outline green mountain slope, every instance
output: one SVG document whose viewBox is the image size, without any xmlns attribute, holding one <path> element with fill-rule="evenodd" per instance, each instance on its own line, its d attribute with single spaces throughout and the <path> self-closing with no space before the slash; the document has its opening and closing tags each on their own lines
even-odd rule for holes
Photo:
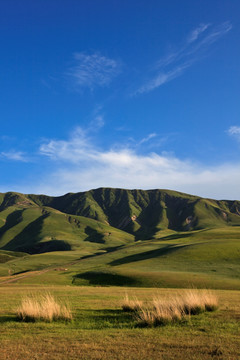
<svg viewBox="0 0 240 360">
<path fill-rule="evenodd" d="M 111 226 L 119 228 L 127 232 L 132 233 L 139 239 L 143 238 L 148 239 L 157 234 L 159 230 L 168 229 L 177 231 L 196 230 L 211 227 L 218 227 L 236 225 L 240 225 L 240 201 L 219 201 L 206 199 L 173 191 L 165 190 L 129 190 L 105 188 L 98 189 L 74 194 L 70 193 L 60 197 L 52 197 L 32 195 L 27 196 L 29 200 L 41 206 L 48 206 L 69 214 L 78 215 L 109 223 Z"/>
<path fill-rule="evenodd" d="M 27 195 L 11 192 L 4 194 L 0 194 L 0 250 L 23 252 L 33 254 L 55 251 L 67 251 L 81 249 L 85 249 L 86 253 L 91 254 L 99 250 L 103 251 L 133 243 L 137 240 L 145 240 L 162 238 L 164 234 L 187 232 L 205 229 L 240 226 L 240 201 L 219 201 L 203 198 L 168 190 L 131 190 L 104 188 L 74 194 L 70 193 L 59 197 L 53 197 L 42 195 Z"/>
<path fill-rule="evenodd" d="M 0 249 L 7 250 L 25 252 L 30 254 L 61 250 L 63 251 L 83 248 L 90 253 L 99 249 L 120 246 L 126 243 L 134 241 L 134 237 L 130 234 L 124 232 L 105 223 L 81 216 L 65 214 L 55 209 L 32 202 L 27 196 L 12 193 L 8 193 L 2 199 L 0 215 Z"/>
</svg>

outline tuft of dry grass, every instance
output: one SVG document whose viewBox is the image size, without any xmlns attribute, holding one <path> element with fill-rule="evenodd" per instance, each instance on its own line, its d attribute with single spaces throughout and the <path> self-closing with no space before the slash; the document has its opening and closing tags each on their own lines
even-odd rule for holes
<svg viewBox="0 0 240 360">
<path fill-rule="evenodd" d="M 122 309 L 127 312 L 132 312 L 137 311 L 141 309 L 143 305 L 143 302 L 137 299 L 138 298 L 130 299 L 129 298 L 128 294 L 126 294 L 124 299 L 122 303 Z"/>
<path fill-rule="evenodd" d="M 196 290 L 192 289 L 194 290 L 189 290 L 185 292 L 182 296 L 182 301 L 184 308 L 184 310 L 186 314 L 195 315 L 205 311 L 213 311 L 217 309 L 218 307 L 218 298 L 213 293 L 208 290 Z"/>
<path fill-rule="evenodd" d="M 214 294 L 208 290 L 205 290 L 202 294 L 203 300 L 204 298 L 205 310 L 209 312 L 217 310 L 219 305 L 218 302 L 218 297 Z"/>
<path fill-rule="evenodd" d="M 55 299 L 50 293 L 46 293 L 39 296 L 28 296 L 22 299 L 21 303 L 17 310 L 17 316 L 20 320 L 27 321 L 35 321 L 40 320 L 49 322 L 57 320 L 72 320 L 72 315 L 71 311 L 68 306 L 58 303 Z"/>
<path fill-rule="evenodd" d="M 211 292 L 207 290 L 197 291 L 199 290 L 188 290 L 182 294 L 167 298 L 155 298 L 150 304 L 143 306 L 138 307 L 136 316 L 138 324 L 141 326 L 153 326 L 164 325 L 178 321 L 181 321 L 184 317 L 199 314 L 205 311 L 215 311 L 218 307 L 218 300 L 216 296 Z"/>
<path fill-rule="evenodd" d="M 182 305 L 177 298 L 167 299 L 155 298 L 149 306 L 144 307 L 140 308 L 136 315 L 137 321 L 140 326 L 153 326 L 166 325 L 174 322 L 179 321 L 185 316 L 184 310 Z"/>
<path fill-rule="evenodd" d="M 184 313 L 190 315 L 196 315 L 201 313 L 205 311 L 205 306 L 204 299 L 203 295 L 195 290 L 188 290 L 181 296 L 180 300 L 184 309 Z"/>
</svg>

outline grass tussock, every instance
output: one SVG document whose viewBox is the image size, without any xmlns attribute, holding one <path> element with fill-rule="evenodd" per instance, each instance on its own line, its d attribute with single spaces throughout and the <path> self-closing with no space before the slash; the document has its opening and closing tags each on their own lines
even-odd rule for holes
<svg viewBox="0 0 240 360">
<path fill-rule="evenodd" d="M 218 307 L 218 300 L 216 296 L 211 292 L 206 290 L 199 291 L 195 290 L 189 290 L 181 294 L 174 297 L 165 298 L 165 299 L 159 297 L 153 299 L 151 303 L 147 304 L 144 306 L 139 306 L 136 314 L 137 322 L 139 326 L 153 326 L 166 325 L 170 323 L 177 322 L 181 321 L 188 316 L 195 315 L 199 314 L 206 311 L 215 311 Z"/>
<path fill-rule="evenodd" d="M 134 312 L 140 310 L 143 306 L 143 302 L 139 300 L 137 298 L 131 299 L 130 300 L 128 294 L 126 294 L 122 304 L 122 307 L 123 311 L 130 312 Z"/>
<path fill-rule="evenodd" d="M 198 291 L 196 290 L 187 290 L 182 296 L 182 300 L 181 298 L 184 307 L 184 311 L 186 314 L 195 315 L 205 311 L 213 311 L 217 309 L 218 307 L 218 300 L 216 296 L 211 292 L 207 290 Z"/>
<path fill-rule="evenodd" d="M 166 300 L 158 298 L 155 298 L 152 303 L 145 307 L 140 308 L 136 316 L 138 325 L 143 326 L 156 326 L 165 325 L 182 320 L 185 315 L 183 307 L 179 299 L 172 299 Z"/>
<path fill-rule="evenodd" d="M 47 293 L 39 296 L 30 296 L 23 298 L 21 303 L 17 310 L 17 315 L 18 319 L 25 321 L 40 321 L 38 320 L 50 322 L 58 320 L 72 320 L 72 315 L 71 311 L 67 305 L 63 305 L 56 301 L 52 294 Z"/>
</svg>

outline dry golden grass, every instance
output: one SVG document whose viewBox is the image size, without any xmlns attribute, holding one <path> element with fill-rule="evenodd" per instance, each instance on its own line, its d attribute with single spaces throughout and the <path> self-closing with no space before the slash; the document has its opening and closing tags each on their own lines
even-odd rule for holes
<svg viewBox="0 0 240 360">
<path fill-rule="evenodd" d="M 208 290 L 187 290 L 182 294 L 166 298 L 154 298 L 150 304 L 143 306 L 138 307 L 136 317 L 139 325 L 144 326 L 152 326 L 165 325 L 173 322 L 182 320 L 183 318 L 187 316 L 200 314 L 201 312 L 208 311 L 213 311 L 217 309 L 218 305 L 218 300 L 216 296 Z"/>
<path fill-rule="evenodd" d="M 71 311 L 67 305 L 63 305 L 57 302 L 54 298 L 50 293 L 46 293 L 39 296 L 30 296 L 23 298 L 21 304 L 17 310 L 17 317 L 24 321 L 34 321 L 41 320 L 50 322 L 54 320 L 71 320 L 72 316 Z"/>
<path fill-rule="evenodd" d="M 202 295 L 205 306 L 205 310 L 208 311 L 213 311 L 217 310 L 218 306 L 219 306 L 218 301 L 218 297 L 214 294 L 211 292 L 207 290 L 206 290 L 202 292 Z"/>
<path fill-rule="evenodd" d="M 139 300 L 135 297 L 134 299 L 129 299 L 129 298 L 128 294 L 126 294 L 122 304 L 122 309 L 125 311 L 137 311 L 143 307 L 143 302 Z"/>
<path fill-rule="evenodd" d="M 205 311 L 213 311 L 217 309 L 218 305 L 218 301 L 217 297 L 213 293 L 208 290 L 201 290 L 203 291 L 197 290 L 187 290 L 182 296 L 182 301 L 184 308 L 186 314 L 190 314 L 195 315 Z"/>
<path fill-rule="evenodd" d="M 180 303 L 174 300 L 176 299 L 171 299 L 171 301 L 164 300 L 157 298 L 159 299 L 154 299 L 152 303 L 148 306 L 140 308 L 136 316 L 139 326 L 152 326 L 165 325 L 172 322 L 176 321 L 180 321 L 185 315 L 184 311 Z"/>
<path fill-rule="evenodd" d="M 240 360 L 240 341 L 239 330 L 240 308 L 240 291 L 226 291 L 216 290 L 212 291 L 219 299 L 219 311 L 191 317 L 191 322 L 185 321 L 181 324 L 156 327 L 151 327 L 147 329 L 133 327 L 133 318 L 136 313 L 126 313 L 119 309 L 126 292 L 130 299 L 137 298 L 149 306 L 155 296 L 164 299 L 173 298 L 186 292 L 182 289 L 128 288 L 116 287 L 38 286 L 25 286 L 17 285 L 0 287 L 0 360 L 67 360 L 131 360 L 201 360 Z M 13 311 L 27 293 L 37 294 L 49 291 L 56 299 L 67 300 L 74 311 L 74 321 L 70 322 L 32 323 L 16 322 Z"/>
</svg>

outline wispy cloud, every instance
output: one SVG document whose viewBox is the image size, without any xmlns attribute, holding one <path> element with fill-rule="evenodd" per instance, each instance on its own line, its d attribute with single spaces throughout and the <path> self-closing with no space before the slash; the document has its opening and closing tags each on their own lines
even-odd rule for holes
<svg viewBox="0 0 240 360">
<path fill-rule="evenodd" d="M 42 182 L 37 191 L 58 195 L 71 191 L 77 192 L 92 188 L 102 187 L 139 188 L 147 189 L 154 188 L 168 188 L 209 197 L 218 198 L 240 198 L 239 184 L 240 170 L 240 164 L 223 164 L 216 166 L 208 166 L 200 164 L 188 159 L 180 159 L 173 155 L 168 153 L 164 153 L 158 154 L 154 152 L 144 155 L 137 152 L 136 148 L 123 147 L 120 149 L 110 148 L 106 150 L 96 148 L 93 142 L 82 129 L 77 128 L 68 140 L 51 140 L 42 145 L 40 149 L 40 153 L 48 157 L 54 162 L 52 174 L 48 174 L 48 179 L 47 183 Z M 151 134 L 144 139 L 147 141 L 155 134 Z"/>
<path fill-rule="evenodd" d="M 94 152 L 90 141 L 87 137 L 87 132 L 78 126 L 72 133 L 70 140 L 52 140 L 40 146 L 40 153 L 49 157 L 54 160 L 66 161 L 72 163 L 78 163 L 81 161 L 85 161 L 90 159 L 94 156 Z"/>
<path fill-rule="evenodd" d="M 228 133 L 231 135 L 240 135 L 240 126 L 232 126 L 228 129 Z"/>
<path fill-rule="evenodd" d="M 203 55 L 205 55 L 210 46 L 232 29 L 232 23 L 226 22 L 214 27 L 209 24 L 201 24 L 188 35 L 183 45 L 173 52 L 169 53 L 161 59 L 159 59 L 152 69 L 154 73 L 147 81 L 135 91 L 134 95 L 145 93 L 149 92 L 178 77 L 184 73 L 192 64 L 201 59 Z"/>
<path fill-rule="evenodd" d="M 188 37 L 187 42 L 187 43 L 191 43 L 197 40 L 202 33 L 207 30 L 210 25 L 211 24 L 200 24 L 199 27 L 198 27 L 191 32 Z"/>
<path fill-rule="evenodd" d="M 138 144 L 140 145 L 147 142 L 153 138 L 154 138 L 158 135 L 156 133 L 152 133 L 148 135 L 147 136 L 140 140 Z"/>
<path fill-rule="evenodd" d="M 0 154 L 0 158 L 15 161 L 27 162 L 29 161 L 24 152 L 16 151 L 12 150 L 12 151 L 5 152 L 1 152 Z"/>
<path fill-rule="evenodd" d="M 90 123 L 88 129 L 90 131 L 97 131 L 102 128 L 105 125 L 104 116 L 99 114 L 97 115 L 95 115 L 93 119 Z"/>
<path fill-rule="evenodd" d="M 73 79 L 75 85 L 79 88 L 88 88 L 92 90 L 97 86 L 104 87 L 110 84 L 112 80 L 120 71 L 120 63 L 117 61 L 104 56 L 98 53 L 89 54 L 83 53 L 74 53 L 74 65 L 68 70 L 67 75 Z"/>
<path fill-rule="evenodd" d="M 239 142 L 240 140 L 240 126 L 231 126 L 227 131 L 227 133 L 231 136 L 235 137 Z"/>
<path fill-rule="evenodd" d="M 183 63 L 183 64 L 169 71 L 161 72 L 154 77 L 145 84 L 139 88 L 135 94 L 140 94 L 148 92 L 155 89 L 168 82 L 181 75 L 184 71 L 187 68 L 192 64 L 190 63 Z"/>
</svg>

